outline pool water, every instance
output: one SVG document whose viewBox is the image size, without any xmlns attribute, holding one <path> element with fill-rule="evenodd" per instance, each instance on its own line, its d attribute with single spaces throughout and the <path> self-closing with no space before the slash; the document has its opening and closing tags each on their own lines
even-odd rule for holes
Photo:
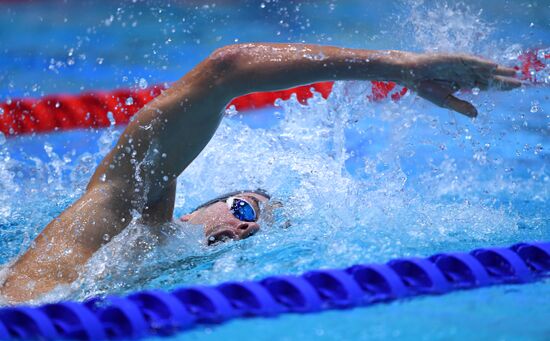
<svg viewBox="0 0 550 341">
<path fill-rule="evenodd" d="M 396 257 L 429 255 L 443 251 L 464 251 L 483 246 L 504 246 L 521 241 L 550 240 L 549 100 L 548 86 L 532 86 L 507 93 L 463 94 L 478 106 L 481 115 L 474 121 L 435 107 L 411 94 L 397 102 L 368 103 L 369 82 L 338 82 L 327 101 L 316 95 L 306 107 L 293 100 L 277 102 L 277 107 L 246 113 L 231 113 L 208 146 L 179 179 L 175 213 L 176 218 L 214 196 L 234 189 L 261 187 L 285 203 L 252 239 L 206 248 L 200 227 L 175 224 L 165 228 L 173 237 L 163 244 L 147 232 L 147 227 L 134 223 L 93 256 L 78 282 L 48 294 L 42 301 L 85 298 L 106 293 L 122 294 L 146 288 L 174 288 L 182 285 L 213 284 L 230 280 L 258 279 L 275 274 L 295 274 L 316 268 L 343 267 L 358 263 L 383 262 Z M 498 1 L 455 3 L 411 1 L 378 4 L 360 1 L 273 1 L 226 2 L 183 4 L 168 2 L 68 2 L 51 11 L 52 3 L 0 3 L 0 59 L 4 67 L 0 72 L 0 99 L 103 88 L 134 87 L 176 80 L 216 47 L 236 42 L 261 41 L 299 41 L 376 49 L 404 49 L 420 51 L 461 51 L 479 54 L 509 65 L 523 48 L 550 46 L 550 3 Z M 351 310 L 235 321 L 221 326 L 204 327 L 173 337 L 196 339 L 427 339 L 513 339 L 542 340 L 550 338 L 549 280 L 526 285 L 496 287 L 404 301 Z M 80 195 L 99 160 L 116 141 L 121 129 L 113 127 L 101 130 L 85 130 L 0 139 L 0 265 L 24 251 L 43 227 Z"/>
</svg>

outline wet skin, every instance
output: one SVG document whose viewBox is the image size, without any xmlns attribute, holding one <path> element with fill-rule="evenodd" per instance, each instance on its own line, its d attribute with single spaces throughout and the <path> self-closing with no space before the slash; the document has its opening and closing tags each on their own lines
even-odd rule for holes
<svg viewBox="0 0 550 341">
<path fill-rule="evenodd" d="M 220 201 L 199 209 L 180 218 L 180 220 L 186 222 L 197 225 L 202 225 L 204 229 L 206 240 L 209 245 L 229 239 L 239 240 L 247 238 L 259 231 L 260 227 L 257 221 L 261 217 L 260 203 L 266 203 L 269 199 L 257 193 L 247 192 L 234 196 L 245 201 L 252 205 L 257 215 L 257 220 L 252 222 L 241 221 L 232 214 L 227 206 L 225 201 Z"/>
<path fill-rule="evenodd" d="M 199 154 L 214 135 L 223 117 L 225 107 L 233 98 L 253 92 L 278 90 L 315 82 L 337 80 L 372 80 L 393 81 L 414 90 L 420 96 L 439 106 L 453 110 L 469 117 L 475 117 L 478 113 L 472 104 L 456 97 L 454 93 L 462 88 L 509 90 L 521 86 L 521 82 L 513 78 L 516 71 L 477 57 L 460 54 L 422 54 L 399 51 L 377 51 L 305 44 L 250 43 L 226 46 L 217 50 L 151 102 L 141 109 L 125 129 L 116 145 L 99 164 L 83 195 L 62 213 L 48 224 L 25 253 L 14 262 L 4 284 L 0 289 L 0 294 L 12 302 L 27 301 L 51 290 L 58 285 L 70 283 L 78 278 L 80 270 L 98 249 L 128 226 L 136 212 L 141 215 L 140 221 L 155 230 L 172 219 L 176 187 L 176 179 Z M 223 203 L 216 203 L 202 212 L 190 215 L 188 220 L 206 224 L 206 234 L 210 237 L 234 235 L 239 238 L 249 235 L 257 228 L 253 223 L 245 227 L 226 215 L 222 210 Z M 208 211 L 216 218 L 207 218 Z"/>
</svg>

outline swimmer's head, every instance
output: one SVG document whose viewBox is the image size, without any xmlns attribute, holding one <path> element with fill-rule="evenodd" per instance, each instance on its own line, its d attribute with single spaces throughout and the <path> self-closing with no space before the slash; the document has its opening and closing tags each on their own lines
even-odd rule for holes
<svg viewBox="0 0 550 341">
<path fill-rule="evenodd" d="M 246 190 L 228 193 L 207 202 L 201 205 L 192 212 L 180 218 L 182 221 L 203 226 L 208 245 L 229 239 L 239 240 L 244 239 L 256 233 L 260 228 L 258 221 L 262 215 L 261 206 L 269 201 L 270 197 L 264 190 Z"/>
</svg>

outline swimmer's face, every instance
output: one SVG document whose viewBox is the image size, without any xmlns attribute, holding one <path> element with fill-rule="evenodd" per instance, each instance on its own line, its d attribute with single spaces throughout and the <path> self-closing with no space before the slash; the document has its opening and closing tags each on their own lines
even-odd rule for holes
<svg viewBox="0 0 550 341">
<path fill-rule="evenodd" d="M 260 204 L 268 201 L 269 199 L 257 193 L 248 192 L 244 192 L 233 197 L 242 200 L 248 204 L 250 204 L 256 213 L 256 217 L 255 221 L 244 221 L 239 219 L 233 214 L 225 201 L 220 201 L 210 204 L 182 217 L 181 220 L 192 224 L 203 225 L 208 245 L 228 239 L 238 240 L 247 238 L 257 232 L 261 228 L 257 222 L 261 215 Z"/>
</svg>

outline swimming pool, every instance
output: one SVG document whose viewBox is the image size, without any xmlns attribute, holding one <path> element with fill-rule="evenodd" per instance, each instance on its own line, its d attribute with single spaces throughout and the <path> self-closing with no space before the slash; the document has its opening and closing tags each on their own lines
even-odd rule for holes
<svg viewBox="0 0 550 341">
<path fill-rule="evenodd" d="M 95 294 L 128 292 L 143 288 L 171 288 L 181 285 L 261 278 L 271 274 L 296 273 L 319 267 L 341 267 L 356 263 L 385 261 L 396 256 L 429 255 L 440 251 L 465 250 L 487 245 L 506 245 L 525 240 L 549 240 L 548 203 L 548 88 L 531 88 L 510 93 L 472 95 L 483 113 L 475 123 L 445 112 L 411 96 L 399 102 L 368 103 L 362 96 L 368 84 L 340 83 L 328 101 L 316 99 L 306 107 L 290 101 L 271 109 L 228 118 L 206 151 L 180 178 L 176 216 L 219 193 L 241 187 L 261 186 L 288 203 L 259 235 L 241 242 L 205 249 L 199 229 L 184 231 L 168 245 L 160 247 L 136 224 L 95 256 L 81 281 L 72 288 L 63 288 L 49 296 L 50 301 L 65 298 L 81 299 Z M 548 46 L 547 5 L 505 3 L 518 14 L 504 22 L 500 3 L 443 6 L 433 4 L 427 9 L 415 2 L 379 5 L 356 3 L 264 2 L 264 8 L 253 1 L 237 8 L 228 4 L 187 6 L 144 4 L 71 4 L 55 12 L 46 12 L 46 4 L 5 4 L 3 34 L 2 59 L 7 67 L 0 73 L 2 96 L 38 96 L 53 92 L 130 86 L 174 80 L 215 47 L 236 41 L 265 40 L 317 42 L 361 47 L 459 50 L 480 53 L 506 63 L 521 47 Z M 549 294 L 548 281 L 524 286 L 504 286 L 347 311 L 305 316 L 287 316 L 271 320 L 236 321 L 220 327 L 199 329 L 184 335 L 194 339 L 243 338 L 398 338 L 405 339 L 512 338 L 543 339 L 548 336 L 549 305 L 540 300 Z M 80 194 L 95 165 L 120 132 L 113 128 L 99 131 L 82 131 L 10 138 L 1 144 L 1 202 L 2 264 L 25 248 L 42 227 Z M 33 30 L 33 35 L 18 35 L 24 28 Z M 289 219 L 293 225 L 287 229 L 279 228 Z M 80 19 L 78 14 L 85 9 L 89 16 Z M 242 31 L 243 22 L 254 27 Z"/>
</svg>

